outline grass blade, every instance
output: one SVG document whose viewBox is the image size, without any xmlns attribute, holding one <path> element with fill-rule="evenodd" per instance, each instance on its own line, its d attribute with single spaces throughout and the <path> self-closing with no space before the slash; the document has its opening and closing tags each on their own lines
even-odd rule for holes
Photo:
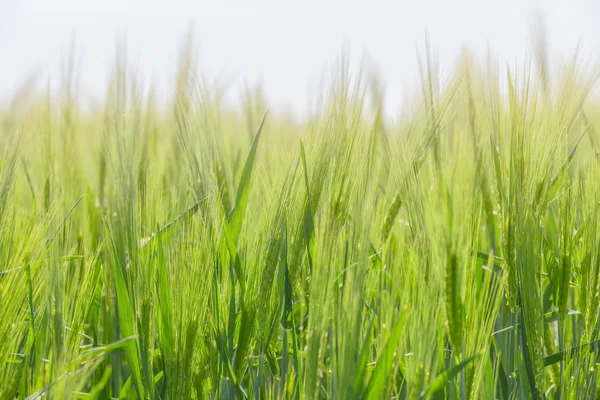
<svg viewBox="0 0 600 400">
<path fill-rule="evenodd" d="M 442 391 L 445 387 L 448 381 L 452 380 L 455 377 L 479 356 L 473 356 L 468 358 L 460 363 L 447 369 L 440 374 L 436 378 L 420 395 L 420 399 L 428 398 Z"/>
<path fill-rule="evenodd" d="M 383 398 L 387 379 L 392 369 L 394 357 L 406 320 L 406 310 L 401 313 L 399 318 L 392 330 L 379 359 L 376 364 L 375 369 L 369 381 L 365 395 L 365 399 L 372 400 Z"/>
</svg>

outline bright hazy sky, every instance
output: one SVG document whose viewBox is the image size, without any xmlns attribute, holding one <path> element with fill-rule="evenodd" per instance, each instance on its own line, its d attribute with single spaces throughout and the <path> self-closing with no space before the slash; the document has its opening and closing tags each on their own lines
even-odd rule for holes
<svg viewBox="0 0 600 400">
<path fill-rule="evenodd" d="M 308 1 L 296 2 L 257 0 L 241 1 L 172 1 L 0 0 L 0 96 L 5 99 L 27 75 L 38 68 L 41 72 L 41 85 L 49 77 L 54 86 L 59 83 L 61 63 L 68 51 L 73 33 L 81 59 L 80 91 L 102 98 L 114 55 L 118 35 L 127 37 L 128 58 L 147 82 L 153 78 L 164 91 L 172 84 L 180 43 L 191 22 L 199 51 L 201 68 L 209 77 L 224 76 L 234 82 L 231 97 L 233 101 L 246 78 L 250 83 L 262 80 L 269 103 L 274 110 L 294 109 L 296 114 L 302 114 L 307 108 L 310 92 L 316 88 L 327 67 L 335 63 L 344 43 L 349 44 L 353 68 L 364 53 L 375 62 L 386 84 L 389 112 L 396 108 L 407 89 L 418 86 L 416 46 L 423 47 L 426 29 L 441 61 L 442 70 L 448 70 L 464 43 L 483 56 L 488 45 L 501 60 L 513 60 L 524 55 L 531 38 L 532 18 L 536 10 L 543 10 L 551 56 L 557 61 L 571 55 L 580 39 L 583 54 L 593 58 L 600 53 L 600 0 L 530 1 L 405 0 L 389 1 Z"/>
</svg>

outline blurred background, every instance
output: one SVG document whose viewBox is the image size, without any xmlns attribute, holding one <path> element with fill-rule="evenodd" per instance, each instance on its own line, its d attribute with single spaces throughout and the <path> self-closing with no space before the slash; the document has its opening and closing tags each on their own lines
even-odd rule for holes
<svg viewBox="0 0 600 400">
<path fill-rule="evenodd" d="M 36 85 L 56 91 L 64 77 L 65 61 L 74 48 L 77 90 L 83 100 L 99 101 L 103 98 L 118 43 L 126 46 L 128 61 L 146 85 L 153 84 L 161 94 L 169 95 L 174 82 L 179 50 L 186 35 L 191 29 L 202 73 L 228 87 L 226 101 L 234 107 L 239 103 L 245 87 L 262 87 L 268 103 L 276 111 L 302 117 L 314 107 L 315 93 L 344 49 L 348 50 L 350 65 L 354 68 L 364 65 L 376 70 L 385 86 L 386 114 L 392 116 L 402 109 L 405 99 L 420 86 L 418 52 L 424 48 L 426 33 L 439 60 L 441 74 L 449 72 L 464 46 L 468 46 L 478 58 L 485 59 L 488 47 L 501 63 L 523 60 L 543 29 L 550 69 L 569 60 L 578 48 L 585 61 L 595 62 L 600 49 L 600 4 L 597 0 L 549 1 L 470 1 L 466 0 L 390 1 L 304 1 L 297 4 L 266 0 L 243 1 L 162 1 L 0 0 L 0 101 L 8 101 L 23 81 L 35 76 Z"/>
</svg>

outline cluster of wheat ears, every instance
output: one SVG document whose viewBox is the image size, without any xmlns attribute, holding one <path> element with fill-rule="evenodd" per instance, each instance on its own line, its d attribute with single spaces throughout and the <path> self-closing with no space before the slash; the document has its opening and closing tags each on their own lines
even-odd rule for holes
<svg viewBox="0 0 600 400">
<path fill-rule="evenodd" d="M 171 100 L 160 99 L 130 72 L 126 59 L 118 55 L 105 101 L 83 112 L 70 80 L 62 85 L 57 95 L 25 96 L 26 90 L 0 109 L 0 399 L 212 399 L 216 398 L 271 399 L 524 399 L 596 399 L 600 393 L 597 381 L 600 265 L 600 135 L 595 117 L 600 109 L 590 96 L 598 71 L 575 58 L 550 80 L 542 58 L 531 57 L 514 66 L 500 66 L 490 57 L 483 63 L 465 55 L 443 80 L 431 50 L 422 53 L 422 92 L 412 97 L 412 109 L 393 123 L 382 115 L 382 87 L 366 73 L 351 74 L 343 61 L 323 93 L 321 108 L 300 123 L 287 121 L 268 109 L 260 94 L 248 96 L 238 111 L 222 106 L 222 90 L 201 78 L 193 51 L 183 50 Z"/>
</svg>

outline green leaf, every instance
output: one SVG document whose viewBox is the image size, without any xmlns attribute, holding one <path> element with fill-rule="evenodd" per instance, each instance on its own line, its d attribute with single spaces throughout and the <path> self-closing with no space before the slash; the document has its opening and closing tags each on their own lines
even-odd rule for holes
<svg viewBox="0 0 600 400">
<path fill-rule="evenodd" d="M 110 228 L 107 222 L 107 231 L 108 229 L 113 255 L 113 268 L 117 298 L 118 311 L 121 334 L 126 337 L 136 337 L 134 314 L 121 265 L 118 259 L 117 251 Z M 145 390 L 142 377 L 140 354 L 137 341 L 134 341 L 125 347 L 125 353 L 133 375 L 138 392 L 140 398 L 145 398 Z"/>
<path fill-rule="evenodd" d="M 544 366 L 552 365 L 561 361 L 567 358 L 572 358 L 582 353 L 595 351 L 600 343 L 600 341 L 595 341 L 587 343 L 562 351 L 560 351 L 544 358 Z"/>
<path fill-rule="evenodd" d="M 102 376 L 100 380 L 92 387 L 92 389 L 86 398 L 93 399 L 97 399 L 106 385 L 107 384 L 112 372 L 112 366 L 108 365 L 104 371 Z"/>
<path fill-rule="evenodd" d="M 396 351 L 406 319 L 406 312 L 402 312 L 399 319 L 394 326 L 377 363 L 366 390 L 365 398 L 369 400 L 382 399 L 384 392 L 386 383 L 388 376 L 391 371 L 393 366 L 393 362 Z"/>
<path fill-rule="evenodd" d="M 362 390 L 362 386 L 364 381 L 364 377 L 369 360 L 373 335 L 373 327 L 374 317 L 372 317 L 369 323 L 366 336 L 361 349 L 359 360 L 357 366 L 355 378 L 353 384 L 353 386 L 355 393 L 360 393 Z"/>
<path fill-rule="evenodd" d="M 253 141 L 251 149 L 247 157 L 238 186 L 236 197 L 236 202 L 228 217 L 228 222 L 231 228 L 232 235 L 235 242 L 236 242 L 240 232 L 245 211 L 249 195 L 251 179 L 256 156 L 257 149 L 264 123 L 266 119 L 268 112 L 264 116 L 256 135 Z"/>
<path fill-rule="evenodd" d="M 292 322 L 293 304 L 292 294 L 293 290 L 288 267 L 288 242 L 287 221 L 287 217 L 284 217 L 284 235 L 280 258 L 281 260 L 280 266 L 279 283 L 283 290 L 282 302 L 283 310 L 280 322 L 284 329 L 289 329 L 293 328 Z"/>
<path fill-rule="evenodd" d="M 444 389 L 448 381 L 452 380 L 455 377 L 473 361 L 480 356 L 475 355 L 469 358 L 458 364 L 447 369 L 440 374 L 436 378 L 421 394 L 419 398 L 422 399 L 433 396 Z"/>
<path fill-rule="evenodd" d="M 167 373 L 171 372 L 171 366 L 175 359 L 173 349 L 175 336 L 173 331 L 174 323 L 172 307 L 171 291 L 170 290 L 171 286 L 169 280 L 167 268 L 160 230 L 157 236 L 158 260 L 158 279 L 156 283 L 158 287 L 158 297 L 160 317 L 161 317 L 159 328 L 159 340 L 164 359 L 166 369 Z"/>
<path fill-rule="evenodd" d="M 46 245 L 48 245 L 56 236 L 59 233 L 62 226 L 66 221 L 70 215 L 81 201 L 85 195 L 81 195 L 69 210 L 63 218 L 57 227 L 55 231 L 46 241 Z"/>
<path fill-rule="evenodd" d="M 187 210 L 176 217 L 170 221 L 161 228 L 160 227 L 157 229 L 157 233 L 153 233 L 151 236 L 142 238 L 140 241 L 139 246 L 141 249 L 145 246 L 153 239 L 157 236 L 165 232 L 170 228 L 177 222 L 182 219 L 191 217 L 198 211 L 199 207 L 203 202 L 207 200 L 208 197 L 205 197 Z"/>
</svg>

